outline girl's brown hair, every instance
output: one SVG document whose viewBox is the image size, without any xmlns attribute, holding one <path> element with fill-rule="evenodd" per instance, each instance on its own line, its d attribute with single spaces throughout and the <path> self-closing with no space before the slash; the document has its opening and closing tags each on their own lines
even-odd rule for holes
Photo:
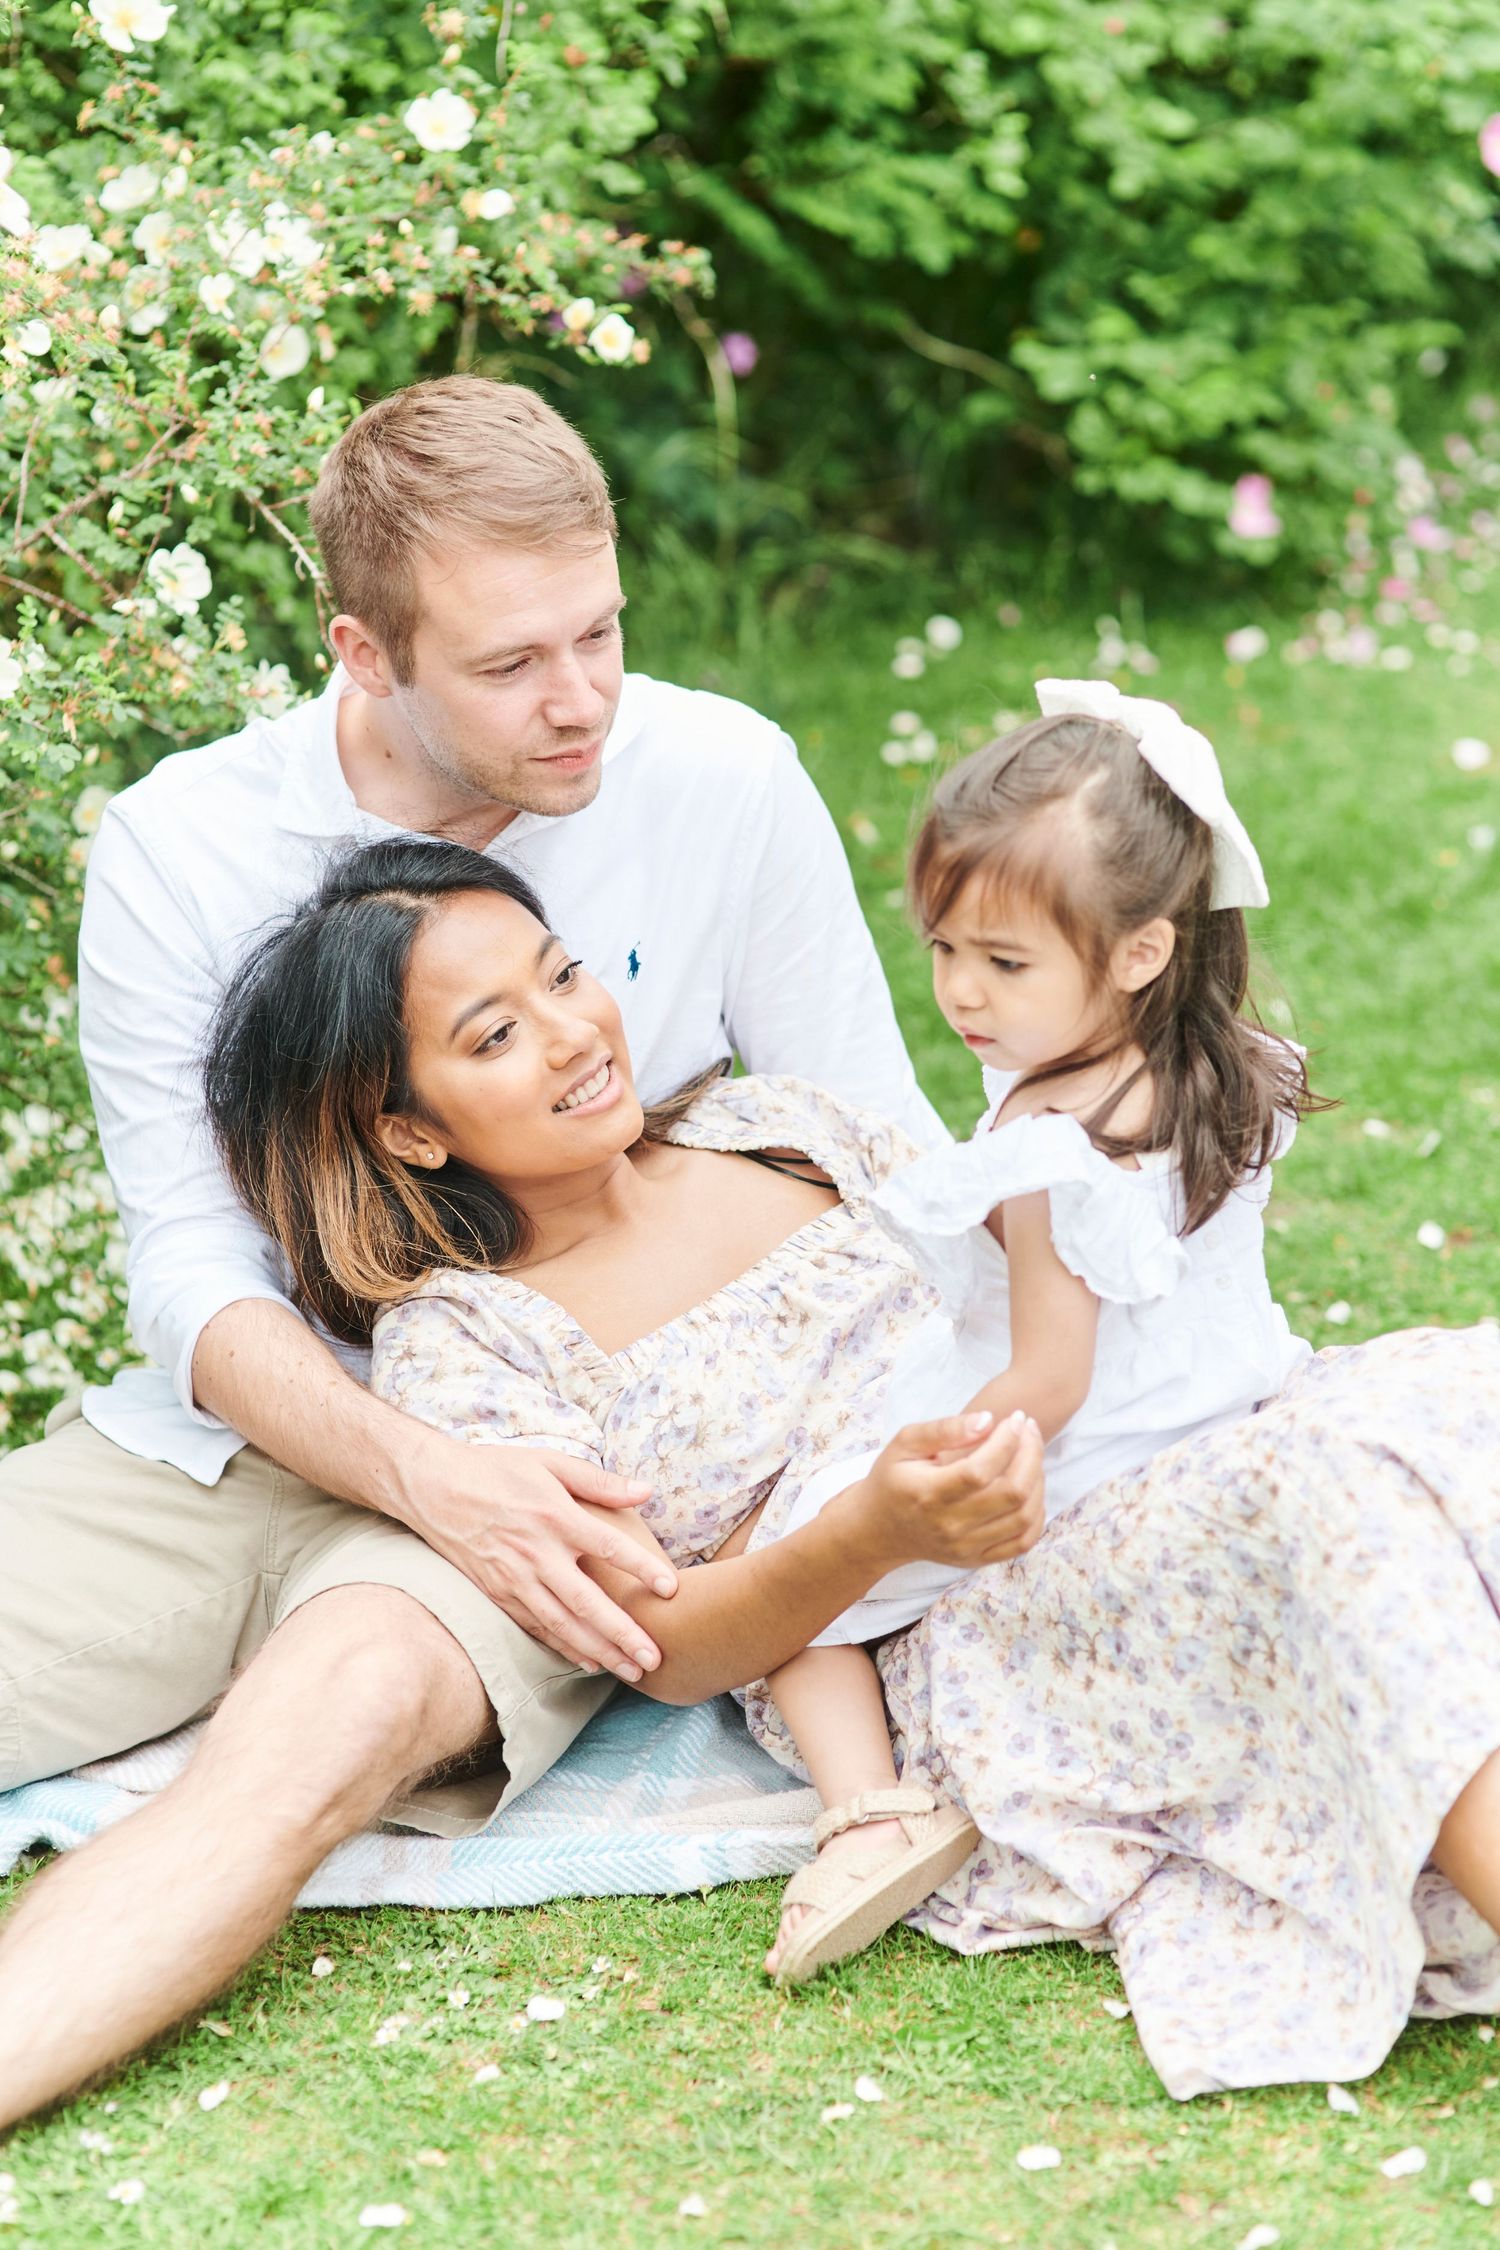
<svg viewBox="0 0 1500 2250">
<path fill-rule="evenodd" d="M 297 1301 L 337 1338 L 368 1344 L 376 1315 L 439 1269 L 500 1270 L 524 1257 L 531 1235 L 526 1215 L 487 1178 L 453 1157 L 435 1173 L 404 1162 L 386 1148 L 377 1128 L 382 1115 L 424 1116 L 410 1077 L 405 1001 L 412 953 L 421 928 L 452 896 L 485 890 L 513 900 L 546 928 L 544 909 L 529 885 L 502 864 L 457 844 L 393 840 L 362 848 L 330 870 L 317 894 L 253 948 L 227 986 L 211 1027 L 204 1064 L 206 1113 L 234 1190 L 285 1257 Z M 727 1062 L 708 1070 L 646 1113 L 644 1138 L 659 1140 L 726 1069 Z"/>
<path fill-rule="evenodd" d="M 1203 1225 L 1241 1183 L 1272 1160 L 1285 1122 L 1332 1105 L 1311 1092 L 1300 1052 L 1265 1030 L 1247 1001 L 1251 953 L 1242 910 L 1211 907 L 1214 845 L 1210 828 L 1157 776 L 1126 729 L 1088 716 L 1066 715 L 1035 720 L 974 754 L 939 781 L 916 841 L 907 879 L 914 912 L 924 929 L 935 930 L 971 882 L 1039 913 L 1055 926 L 1102 990 L 1117 941 L 1159 917 L 1170 921 L 1176 934 L 1173 954 L 1159 977 L 1121 1000 L 1117 1028 L 1102 1049 L 1065 1056 L 1030 1076 L 1037 1083 L 1070 1075 L 1135 1046 L 1144 1064 L 1082 1123 L 1096 1146 L 1113 1158 L 1170 1147 L 1180 1168 L 1184 1235 Z M 1148 1080 L 1152 1095 L 1150 1120 L 1135 1134 L 1110 1133 L 1109 1119 L 1138 1075 Z"/>
</svg>

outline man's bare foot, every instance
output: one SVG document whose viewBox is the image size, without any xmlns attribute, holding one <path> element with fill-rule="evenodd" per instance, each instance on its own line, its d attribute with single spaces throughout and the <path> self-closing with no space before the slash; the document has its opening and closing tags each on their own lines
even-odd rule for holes
<svg viewBox="0 0 1500 2250">
<path fill-rule="evenodd" d="M 857 1876 L 863 1871 L 857 1862 L 871 1863 L 887 1855 L 904 1841 L 901 1821 L 891 1818 L 848 1829 L 825 1844 L 818 1855 L 818 1865 L 836 1865 L 847 1862 L 851 1873 Z M 763 1962 L 767 1973 L 775 1975 L 789 1939 L 807 1915 L 818 1910 L 802 1903 L 783 1907 L 776 1937 Z"/>
</svg>

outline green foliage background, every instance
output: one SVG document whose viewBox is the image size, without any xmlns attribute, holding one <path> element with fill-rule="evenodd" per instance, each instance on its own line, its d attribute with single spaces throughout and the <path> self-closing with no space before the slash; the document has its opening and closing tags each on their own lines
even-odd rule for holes
<svg viewBox="0 0 1500 2250">
<path fill-rule="evenodd" d="M 855 602 L 893 600 L 916 555 L 944 607 L 992 554 L 1058 611 L 1099 589 L 1245 592 L 1268 573 L 1282 602 L 1319 583 L 1369 604 L 1384 574 L 1420 576 L 1411 521 L 1438 503 L 1415 456 L 1445 398 L 1471 389 L 1496 334 L 1497 196 L 1478 133 L 1500 101 L 1500 21 L 1485 0 L 798 0 L 600 0 L 320 5 L 181 0 L 161 37 L 112 53 L 81 0 L 0 1 L 7 180 L 38 226 L 88 228 L 90 249 L 56 268 L 18 235 L 0 235 L 0 1425 L 24 1436 L 59 1389 L 109 1370 L 123 1348 L 119 1244 L 72 1037 L 73 948 L 87 840 L 105 797 L 172 749 L 211 738 L 317 680 L 321 624 L 303 503 L 323 451 L 361 404 L 423 374 L 463 367 L 534 382 L 587 431 L 617 486 L 631 567 L 686 594 L 703 630 L 740 639 L 782 615 L 840 634 Z M 199 293 L 223 261 L 226 213 L 254 227 L 280 206 L 314 250 L 248 267 L 219 313 Z M 418 145 L 408 105 L 439 87 L 470 105 L 474 130 L 456 146 Z M 175 611 L 152 573 L 186 546 L 211 574 L 211 594 Z M 1279 532 L 1242 537 L 1229 523 L 1236 483 L 1269 478 Z M 628 363 L 612 366 L 586 339 L 606 307 L 630 316 Z M 128 210 L 104 201 L 126 168 L 147 166 L 153 183 Z M 1495 542 L 1456 519 L 1451 555 Z M 266 359 L 290 327 L 303 363 Z"/>
</svg>

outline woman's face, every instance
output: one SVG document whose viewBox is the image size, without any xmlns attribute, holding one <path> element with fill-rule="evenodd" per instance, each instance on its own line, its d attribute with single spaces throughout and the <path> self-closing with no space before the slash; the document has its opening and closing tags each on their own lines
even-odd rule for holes
<svg viewBox="0 0 1500 2250">
<path fill-rule="evenodd" d="M 485 1175 L 525 1208 L 528 1189 L 612 1162 L 639 1139 L 643 1122 L 616 1002 L 551 933 L 519 904 L 493 892 L 456 893 L 431 912 L 413 947 L 406 998 L 411 1083 L 425 1118 L 385 1120 L 386 1143 L 406 1161 L 427 1169 L 455 1157 Z"/>
</svg>

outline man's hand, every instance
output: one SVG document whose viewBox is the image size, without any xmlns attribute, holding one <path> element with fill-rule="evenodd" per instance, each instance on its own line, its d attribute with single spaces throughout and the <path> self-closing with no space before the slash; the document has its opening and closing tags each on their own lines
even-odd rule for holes
<svg viewBox="0 0 1500 2250">
<path fill-rule="evenodd" d="M 614 1567 L 657 1595 L 676 1593 L 676 1574 L 657 1548 L 626 1536 L 578 1505 L 581 1500 L 617 1509 L 639 1505 L 651 1488 L 566 1454 L 516 1445 L 490 1446 L 469 1443 L 427 1431 L 418 1455 L 402 1474 L 400 1519 L 467 1575 L 526 1632 L 588 1671 L 608 1670 L 632 1684 L 660 1664 L 660 1653 L 650 1636 L 579 1567 L 581 1559 Z"/>
<path fill-rule="evenodd" d="M 892 1568 L 908 1561 L 927 1560 L 966 1569 L 1013 1558 L 1036 1543 L 1045 1523 L 1043 1445 L 1038 1427 L 1019 1411 L 997 1426 L 988 1412 L 973 1412 L 941 1421 L 905 1427 L 888 1444 L 861 1485 L 850 1488 L 867 1531 L 883 1542 Z"/>
<path fill-rule="evenodd" d="M 657 1547 L 629 1538 L 577 1504 L 584 1499 L 614 1510 L 640 1504 L 650 1489 L 570 1456 L 512 1445 L 487 1447 L 446 1436 L 374 1395 L 350 1375 L 291 1306 L 251 1298 L 227 1306 L 201 1331 L 192 1369 L 197 1400 L 277 1461 L 322 1490 L 403 1522 L 462 1571 L 526 1631 L 571 1661 L 633 1681 L 661 1662 L 654 1640 L 578 1568 L 580 1556 L 613 1564 L 655 1593 L 675 1594 L 676 1576 Z"/>
</svg>

